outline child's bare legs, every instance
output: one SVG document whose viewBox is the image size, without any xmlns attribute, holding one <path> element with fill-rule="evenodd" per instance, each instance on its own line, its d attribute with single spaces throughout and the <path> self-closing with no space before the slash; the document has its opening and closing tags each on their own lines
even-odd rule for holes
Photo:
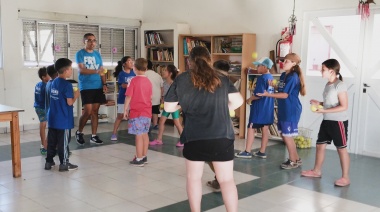
<svg viewBox="0 0 380 212">
<path fill-rule="evenodd" d="M 203 173 L 204 162 L 202 161 L 191 161 L 186 159 L 187 184 L 186 185 L 187 189 L 187 193 L 191 210 L 193 212 L 200 212 L 201 210 L 202 189 L 202 185 L 201 180 Z"/>
<path fill-rule="evenodd" d="M 261 145 L 260 151 L 261 153 L 265 153 L 266 152 L 266 148 L 268 143 L 269 137 L 269 126 L 264 126 L 260 129 L 262 130 L 262 134 Z"/>
<path fill-rule="evenodd" d="M 159 122 L 159 128 L 158 132 L 157 139 L 158 140 L 162 141 L 162 138 L 165 127 L 165 123 L 167 119 L 167 117 L 163 116 L 161 116 Z"/>
<path fill-rule="evenodd" d="M 113 134 L 116 135 L 117 133 L 117 131 L 123 118 L 124 114 L 118 113 L 114 124 Z"/>
<path fill-rule="evenodd" d="M 287 136 L 282 136 L 283 139 L 286 145 L 287 149 L 289 153 L 289 159 L 293 162 L 297 162 L 295 161 L 299 160 L 299 157 L 297 152 L 296 145 L 295 145 L 293 137 Z"/>
<path fill-rule="evenodd" d="M 317 144 L 316 147 L 316 155 L 315 164 L 313 170 L 316 174 L 320 175 L 321 173 L 322 166 L 325 158 L 325 151 L 327 144 Z"/>
<path fill-rule="evenodd" d="M 176 127 L 179 134 L 180 136 L 182 134 L 183 128 L 179 120 L 180 119 L 173 119 L 174 124 Z"/>
<path fill-rule="evenodd" d="M 135 135 L 135 139 L 136 153 L 136 157 L 139 158 L 143 158 L 144 154 L 144 142 L 143 142 L 144 140 L 143 135 L 145 134 L 138 134 L 140 135 Z"/>
<path fill-rule="evenodd" d="M 152 121 L 153 127 L 157 125 L 158 121 L 158 114 L 152 114 Z"/>
<path fill-rule="evenodd" d="M 349 172 L 350 160 L 349 155 L 346 148 L 339 148 L 337 149 L 338 153 L 339 157 L 340 157 L 340 161 L 342 170 L 342 178 L 349 180 Z"/>
<path fill-rule="evenodd" d="M 251 152 L 252 146 L 254 141 L 254 137 L 255 131 L 252 127 L 252 123 L 250 126 L 250 127 L 247 128 L 247 135 L 246 144 L 245 151 L 247 152 Z"/>
<path fill-rule="evenodd" d="M 44 122 L 40 122 L 40 133 L 41 145 L 45 148 L 43 149 L 47 150 L 47 138 L 45 132 L 47 122 L 45 120 Z"/>
<path fill-rule="evenodd" d="M 226 209 L 226 211 L 231 212 L 238 211 L 238 195 L 236 186 L 234 181 L 233 172 L 233 160 L 229 161 L 219 162 L 212 162 L 214 166 L 215 171 L 217 180 L 218 180 L 221 190 L 223 199 Z"/>
<path fill-rule="evenodd" d="M 147 156 L 147 153 L 149 145 L 149 137 L 147 133 L 143 133 L 145 134 L 142 134 L 142 138 L 143 142 L 142 141 L 143 145 L 143 154 L 141 155 L 146 156 Z"/>
</svg>

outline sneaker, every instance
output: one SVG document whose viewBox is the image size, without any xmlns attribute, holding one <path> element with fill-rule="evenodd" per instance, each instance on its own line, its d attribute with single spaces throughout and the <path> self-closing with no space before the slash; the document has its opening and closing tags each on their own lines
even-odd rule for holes
<svg viewBox="0 0 380 212">
<path fill-rule="evenodd" d="M 176 145 L 176 147 L 183 147 L 185 145 L 183 144 L 182 144 L 179 140 Z"/>
<path fill-rule="evenodd" d="M 303 162 L 302 161 L 300 157 L 297 161 L 296 159 L 296 163 L 299 165 L 297 166 L 301 166 Z"/>
<path fill-rule="evenodd" d="M 281 168 L 286 169 L 292 169 L 297 168 L 300 166 L 295 162 L 294 162 L 289 159 L 288 160 L 281 164 Z"/>
<path fill-rule="evenodd" d="M 158 130 L 158 125 L 156 125 L 151 129 L 154 130 Z"/>
<path fill-rule="evenodd" d="M 40 152 L 42 155 L 46 155 L 47 154 L 47 150 L 44 148 L 40 148 Z"/>
<path fill-rule="evenodd" d="M 79 146 L 80 145 L 84 145 L 85 141 L 83 137 L 84 135 L 84 134 L 79 132 L 79 130 L 77 130 L 75 134 L 76 140 Z"/>
<path fill-rule="evenodd" d="M 145 166 L 144 165 L 144 159 L 143 159 L 139 161 L 138 162 L 136 156 L 131 162 L 130 160 L 130 165 L 141 167 Z"/>
<path fill-rule="evenodd" d="M 206 184 L 206 185 L 214 189 L 214 191 L 219 192 L 220 192 L 220 186 L 217 180 L 215 179 L 216 180 L 208 181 Z"/>
<path fill-rule="evenodd" d="M 146 157 L 142 157 L 144 158 L 142 159 L 144 163 L 144 164 L 148 164 L 147 156 L 144 156 Z"/>
<path fill-rule="evenodd" d="M 54 161 L 52 162 L 46 162 L 45 164 L 45 168 L 43 169 L 47 170 L 51 170 L 51 168 L 55 166 L 55 162 Z"/>
<path fill-rule="evenodd" d="M 75 170 L 79 169 L 78 168 L 78 166 L 70 163 L 65 163 L 67 164 L 60 164 L 59 169 L 60 172 Z"/>
<path fill-rule="evenodd" d="M 151 146 L 158 145 L 162 145 L 163 144 L 162 140 L 154 139 L 156 140 L 154 140 L 150 142 L 149 141 L 149 145 L 153 145 Z"/>
<path fill-rule="evenodd" d="M 267 157 L 266 153 L 262 153 L 259 151 L 256 152 L 255 153 L 254 151 L 253 156 L 259 157 L 264 159 L 268 158 Z"/>
<path fill-rule="evenodd" d="M 92 136 L 90 140 L 91 143 L 94 143 L 100 145 L 98 144 L 103 144 L 103 141 L 99 139 L 100 138 L 96 135 L 94 136 Z"/>
<path fill-rule="evenodd" d="M 246 151 L 241 151 L 243 152 L 235 153 L 235 157 L 242 158 L 248 158 L 246 159 L 252 158 L 252 154 L 251 153 Z"/>
<path fill-rule="evenodd" d="M 110 140 L 113 141 L 117 141 L 117 136 L 114 134 L 113 133 Z"/>
</svg>

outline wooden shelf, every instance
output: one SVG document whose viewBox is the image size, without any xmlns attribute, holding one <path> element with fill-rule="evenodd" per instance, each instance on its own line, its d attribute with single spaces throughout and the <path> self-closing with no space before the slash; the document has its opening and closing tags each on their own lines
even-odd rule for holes
<svg viewBox="0 0 380 212">
<path fill-rule="evenodd" d="M 153 63 L 172 63 L 175 61 L 163 61 L 155 60 L 150 61 Z"/>
<path fill-rule="evenodd" d="M 212 53 L 212 55 L 216 55 L 227 56 L 242 56 L 242 53 Z"/>
<path fill-rule="evenodd" d="M 171 44 L 159 44 L 155 45 L 146 45 L 145 48 L 173 48 L 173 45 Z"/>
</svg>

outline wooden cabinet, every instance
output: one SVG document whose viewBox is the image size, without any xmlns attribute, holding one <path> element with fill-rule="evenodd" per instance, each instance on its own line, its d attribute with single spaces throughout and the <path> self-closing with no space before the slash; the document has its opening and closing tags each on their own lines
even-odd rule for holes
<svg viewBox="0 0 380 212">
<path fill-rule="evenodd" d="M 166 24 L 160 23 L 143 23 L 141 29 L 141 57 L 145 58 L 149 60 L 153 63 L 153 68 L 157 73 L 161 73 L 161 70 L 165 68 L 169 64 L 174 64 L 178 69 L 178 42 L 177 38 L 180 33 L 190 33 L 190 28 L 188 24 L 174 24 L 170 23 Z"/>
<path fill-rule="evenodd" d="M 210 34 L 206 35 L 200 34 L 180 34 L 178 37 L 178 66 L 181 71 L 189 70 L 189 61 L 188 54 L 194 46 L 204 46 L 210 51 L 212 62 L 222 59 L 229 61 L 233 67 L 229 72 L 229 76 L 231 80 L 239 89 L 244 99 L 246 95 L 247 87 L 247 75 L 245 71 L 253 62 L 252 53 L 256 51 L 256 34 L 242 33 L 240 34 Z M 238 134 L 240 138 L 244 138 L 246 130 L 246 104 L 243 103 L 243 105 L 235 111 L 236 117 L 238 121 Z"/>
</svg>

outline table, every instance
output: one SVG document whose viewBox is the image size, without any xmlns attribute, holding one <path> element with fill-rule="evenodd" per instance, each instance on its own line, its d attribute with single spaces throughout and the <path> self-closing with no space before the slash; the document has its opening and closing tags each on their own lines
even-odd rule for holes
<svg viewBox="0 0 380 212">
<path fill-rule="evenodd" d="M 18 178 L 16 177 L 21 177 L 21 164 L 20 143 L 20 138 L 19 121 L 19 117 L 18 113 L 24 111 L 24 110 L 0 104 L 0 122 L 6 122 L 10 121 L 11 137 L 12 159 L 12 163 L 13 177 Z"/>
</svg>

